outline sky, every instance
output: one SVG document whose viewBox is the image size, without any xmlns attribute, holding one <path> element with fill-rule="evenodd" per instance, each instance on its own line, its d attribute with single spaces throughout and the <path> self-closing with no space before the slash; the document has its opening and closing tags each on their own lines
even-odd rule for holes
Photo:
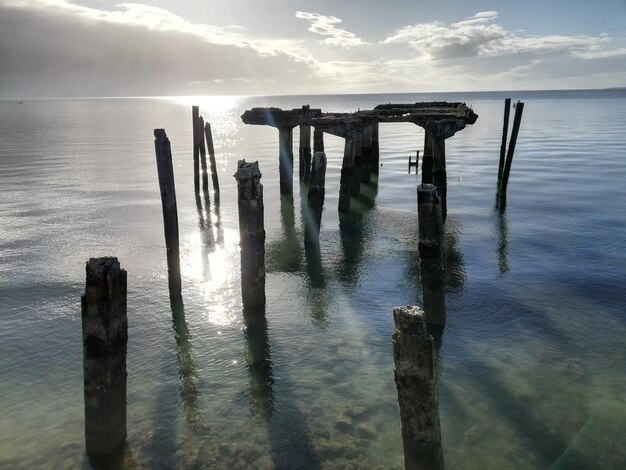
<svg viewBox="0 0 626 470">
<path fill-rule="evenodd" d="M 0 99 L 97 96 L 279 95 L 292 94 L 425 92 L 593 88 L 626 87 L 626 0 L 526 0 L 522 1 L 460 0 L 145 0 L 139 4 L 105 0 L 0 0 Z"/>
</svg>

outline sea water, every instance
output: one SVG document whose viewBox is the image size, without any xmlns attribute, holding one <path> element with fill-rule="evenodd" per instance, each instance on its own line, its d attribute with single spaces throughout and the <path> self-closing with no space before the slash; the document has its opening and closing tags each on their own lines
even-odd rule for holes
<svg viewBox="0 0 626 470">
<path fill-rule="evenodd" d="M 294 129 L 295 179 L 293 198 L 279 195 L 277 131 L 269 126 L 244 126 L 239 115 L 254 106 L 299 107 L 304 104 L 327 111 L 348 112 L 384 104 L 435 100 L 464 101 L 479 115 L 478 121 L 447 140 L 448 216 L 446 223 L 446 299 L 448 320 L 437 355 L 438 391 L 444 458 L 448 468 L 593 468 L 616 469 L 626 467 L 626 292 L 622 286 L 626 275 L 626 94 L 622 90 L 501 93 L 89 99 L 0 102 L 0 468 L 90 468 L 84 444 L 80 295 L 84 292 L 85 263 L 90 257 L 117 256 L 128 273 L 128 435 L 125 462 L 131 468 L 403 468 L 401 433 L 391 347 L 392 307 L 421 302 L 415 189 L 422 176 L 407 172 L 408 156 L 423 148 L 424 130 L 410 123 L 380 124 L 380 172 L 353 201 L 350 214 L 337 213 L 343 139 L 324 134 L 328 165 L 319 252 L 303 247 L 306 187 L 297 183 L 298 128 Z M 259 161 L 265 198 L 267 322 L 246 323 L 241 304 L 235 170 L 239 159 Z M 184 307 L 173 317 L 168 295 L 165 249 L 152 129 L 166 128 L 172 147 L 178 204 Z M 197 105 L 212 127 L 221 190 L 219 200 L 193 197 L 191 105 Z M 526 103 L 511 173 L 505 212 L 494 210 L 504 99 L 507 95 Z"/>
</svg>

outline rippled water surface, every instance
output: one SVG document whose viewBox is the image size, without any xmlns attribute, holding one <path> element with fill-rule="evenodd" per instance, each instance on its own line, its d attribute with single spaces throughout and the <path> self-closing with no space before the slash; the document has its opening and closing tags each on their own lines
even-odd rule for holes
<svg viewBox="0 0 626 470">
<path fill-rule="evenodd" d="M 480 116 L 477 122 L 447 141 L 448 219 L 446 223 L 447 319 L 438 358 L 440 415 L 447 468 L 488 469 L 626 468 L 626 295 L 623 285 L 626 274 L 626 94 L 617 92 L 513 93 L 526 103 L 509 186 L 506 213 L 493 211 L 505 94 L 392 95 L 78 100 L 0 102 L 0 468 L 89 468 L 84 449 L 80 299 L 88 257 L 116 255 L 128 273 L 128 443 L 125 463 L 131 468 L 404 468 L 391 345 L 392 307 L 422 301 L 417 250 L 416 175 L 407 173 L 407 156 L 423 146 L 423 131 L 412 124 L 380 124 L 381 167 L 378 181 L 365 185 L 349 214 L 339 216 L 337 209 L 343 139 L 326 135 L 328 170 L 319 250 L 304 250 L 302 198 L 307 189 L 295 183 L 293 198 L 279 196 L 277 131 L 265 126 L 243 126 L 239 116 L 252 106 L 300 107 L 303 103 L 329 111 L 367 109 L 381 103 L 438 100 L 466 101 Z M 237 159 L 259 160 L 265 197 L 267 290 L 266 323 L 246 321 L 241 306 L 235 172 Z M 164 239 L 152 131 L 163 126 L 172 142 L 180 228 L 184 307 L 172 310 L 168 298 Z M 212 124 L 221 189 L 220 203 L 193 198 L 191 143 L 191 104 L 200 104 L 202 115 Z"/>
</svg>

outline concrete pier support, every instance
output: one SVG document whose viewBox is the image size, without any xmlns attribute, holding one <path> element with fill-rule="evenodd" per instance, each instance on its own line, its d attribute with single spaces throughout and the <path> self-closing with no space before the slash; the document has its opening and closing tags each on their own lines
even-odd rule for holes
<svg viewBox="0 0 626 470">
<path fill-rule="evenodd" d="M 363 163 L 361 168 L 360 177 L 360 181 L 365 183 L 369 182 L 371 178 L 372 168 L 372 145 L 373 125 L 366 125 L 363 129 L 363 133 L 361 143 L 361 158 Z"/>
<path fill-rule="evenodd" d="M 356 136 L 356 140 L 354 148 L 354 160 L 353 179 L 351 189 L 351 193 L 354 197 L 359 194 L 361 189 L 361 174 L 364 164 L 362 156 L 362 133 L 359 132 Z"/>
<path fill-rule="evenodd" d="M 86 284 L 85 293 L 81 299 L 82 321 L 85 424 L 86 449 L 89 456 L 111 454 L 119 450 L 125 442 L 127 432 L 126 419 L 126 384 L 127 380 L 126 365 L 127 339 L 127 272 L 121 269 L 117 257 L 91 258 L 86 264 Z"/>
<path fill-rule="evenodd" d="M 424 150 L 422 160 L 422 184 L 433 184 L 434 181 L 433 176 L 433 137 L 432 133 L 425 129 L 424 142 Z"/>
<path fill-rule="evenodd" d="M 307 184 L 309 182 L 311 170 L 311 126 L 307 125 L 300 125 L 299 160 L 299 180 Z"/>
<path fill-rule="evenodd" d="M 305 221 L 305 245 L 313 243 L 319 243 L 319 232 L 321 224 L 321 220 L 325 194 L 325 179 L 327 160 L 326 156 L 324 152 L 316 152 L 313 157 L 310 183 L 308 195 L 307 199 L 310 216 L 310 220 Z"/>
<path fill-rule="evenodd" d="M 445 139 L 441 137 L 435 137 L 433 140 L 433 183 L 437 188 L 440 196 L 442 217 L 445 221 L 447 213 L 447 180 L 446 167 L 445 144 Z"/>
<path fill-rule="evenodd" d="M 352 188 L 354 180 L 354 169 L 355 159 L 356 143 L 357 141 L 355 133 L 351 133 L 345 136 L 344 158 L 343 158 L 340 182 L 340 189 L 338 209 L 343 212 L 350 210 L 350 200 L 352 193 Z"/>
<path fill-rule="evenodd" d="M 313 151 L 315 153 L 320 152 L 324 152 L 324 144 L 323 131 L 320 129 L 316 128 L 314 129 L 313 140 L 313 146 L 314 144 Z"/>
<path fill-rule="evenodd" d="M 258 162 L 248 163 L 240 159 L 235 176 L 238 188 L 238 199 L 241 263 L 242 298 L 244 307 L 257 307 L 265 305 L 265 240 L 263 194 L 263 187 L 260 181 L 262 175 L 258 166 Z"/>
<path fill-rule="evenodd" d="M 279 164 L 280 192 L 283 194 L 289 194 L 293 192 L 293 127 L 279 127 Z"/>
<path fill-rule="evenodd" d="M 377 174 L 379 173 L 380 162 L 379 151 L 379 122 L 374 122 L 371 126 L 372 137 L 371 138 L 371 143 L 370 164 L 371 172 Z"/>
<path fill-rule="evenodd" d="M 399 402 L 406 470 L 439 470 L 444 468 L 435 374 L 434 355 L 434 344 L 432 336 L 428 333 L 424 311 L 418 307 L 409 306 L 393 308 L 395 328 L 392 338 L 394 361 L 394 374 Z"/>
</svg>

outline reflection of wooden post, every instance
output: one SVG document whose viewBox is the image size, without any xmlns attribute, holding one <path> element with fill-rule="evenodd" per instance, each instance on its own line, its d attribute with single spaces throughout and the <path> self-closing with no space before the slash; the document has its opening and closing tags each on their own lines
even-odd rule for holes
<svg viewBox="0 0 626 470">
<path fill-rule="evenodd" d="M 208 191 L 208 175 L 206 155 L 206 151 L 204 130 L 205 126 L 203 117 L 200 116 L 197 122 L 198 128 L 197 132 L 199 141 L 199 147 L 201 167 L 202 183 L 202 187 L 203 191 Z"/>
<path fill-rule="evenodd" d="M 321 129 L 315 128 L 314 131 L 313 141 L 314 143 L 314 147 L 313 149 L 314 153 L 320 152 L 324 152 L 324 145 L 323 132 Z"/>
<path fill-rule="evenodd" d="M 211 128 L 210 122 L 205 124 L 204 130 L 206 138 L 207 146 L 209 157 L 211 172 L 212 179 L 212 183 L 216 198 L 219 198 L 219 184 L 216 164 L 214 147 Z"/>
<path fill-rule="evenodd" d="M 244 307 L 257 307 L 265 304 L 265 267 L 264 263 L 265 247 L 264 213 L 263 198 L 263 187 L 260 182 L 261 174 L 258 166 L 258 162 L 250 163 L 240 159 L 235 177 L 237 181 L 238 191 L 239 224 L 240 236 L 242 297 Z"/>
<path fill-rule="evenodd" d="M 161 196 L 168 269 L 168 275 L 170 298 L 181 297 L 181 280 L 179 246 L 179 237 L 176 196 L 170 143 L 164 129 L 154 129 L 155 143 L 155 148 L 158 174 Z"/>
<path fill-rule="evenodd" d="M 293 128 L 289 127 L 279 127 L 279 166 L 280 192 L 284 194 L 292 193 L 293 189 Z"/>
<path fill-rule="evenodd" d="M 199 193 L 200 189 L 200 165 L 199 160 L 200 144 L 199 127 L 198 123 L 199 119 L 199 106 L 192 106 L 192 120 L 193 142 L 193 154 L 194 176 L 194 187 L 195 193 Z"/>
<path fill-rule="evenodd" d="M 117 258 L 93 258 L 88 261 L 86 268 L 86 288 L 81 300 L 82 318 L 86 450 L 88 454 L 111 454 L 122 446 L 126 437 L 126 389 L 127 311 L 127 272 L 121 269 Z"/>
<path fill-rule="evenodd" d="M 425 129 L 424 144 L 424 149 L 422 161 L 422 184 L 433 184 L 433 137 L 432 133 Z"/>
<path fill-rule="evenodd" d="M 399 402 L 405 462 L 405 469 L 410 470 L 432 469 L 437 470 L 444 468 L 439 416 L 435 382 L 434 352 L 433 339 L 427 330 L 424 311 L 418 307 L 408 307 L 393 308 L 395 328 L 392 338 L 394 361 L 394 373 Z"/>
<path fill-rule="evenodd" d="M 497 187 L 498 191 L 501 185 L 502 175 L 505 163 L 506 145 L 508 133 L 508 127 L 510 114 L 510 110 L 511 98 L 505 98 L 505 105 L 504 116 L 503 129 L 502 140 L 501 144 L 499 165 L 498 172 Z"/>
<path fill-rule="evenodd" d="M 436 186 L 428 184 L 422 184 L 417 188 L 418 206 L 419 240 L 419 253 L 421 258 L 430 258 L 441 257 L 442 253 L 443 237 L 443 225 L 441 211 L 440 199 L 438 195 Z"/>
<path fill-rule="evenodd" d="M 307 125 L 300 125 L 299 162 L 299 179 L 303 182 L 308 183 L 310 177 L 311 165 L 311 126 Z"/>
<path fill-rule="evenodd" d="M 310 223 L 305 223 L 307 229 L 305 233 L 305 244 L 313 242 L 318 242 L 319 233 L 325 193 L 325 177 L 327 160 L 324 152 L 316 152 L 313 157 L 310 185 L 307 199 L 311 217 Z"/>
<path fill-rule="evenodd" d="M 342 165 L 340 183 L 339 206 L 339 211 L 348 211 L 350 207 L 350 199 L 352 192 L 352 187 L 354 180 L 354 168 L 356 139 L 356 134 L 351 133 L 345 136 L 345 140 L 344 155 Z"/>
<path fill-rule="evenodd" d="M 370 166 L 372 172 L 378 174 L 379 172 L 379 159 L 379 122 L 373 122 L 371 128 L 372 135 L 371 146 L 370 160 L 371 162 Z"/>
</svg>

